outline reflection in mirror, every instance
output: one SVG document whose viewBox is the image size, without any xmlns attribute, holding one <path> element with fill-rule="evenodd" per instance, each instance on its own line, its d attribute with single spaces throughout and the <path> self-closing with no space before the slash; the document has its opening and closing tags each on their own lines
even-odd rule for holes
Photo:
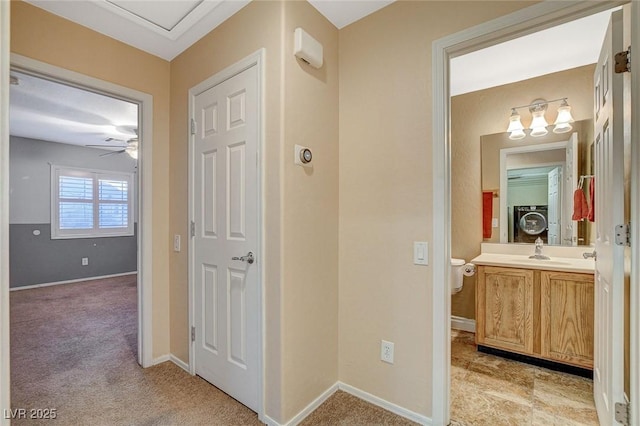
<svg viewBox="0 0 640 426">
<path fill-rule="evenodd" d="M 573 201 L 581 176 L 591 174 L 590 143 L 592 136 L 592 120 L 574 122 L 574 133 L 552 134 L 539 138 L 528 137 L 517 141 L 510 140 L 507 133 L 481 136 L 482 176 L 482 189 L 485 194 L 493 194 L 492 214 L 494 227 L 490 235 L 485 235 L 484 242 L 517 243 L 533 243 L 539 236 L 547 245 L 561 245 L 570 246 L 590 244 L 592 225 L 586 219 L 577 221 L 572 219 L 574 208 Z M 583 190 L 588 189 L 585 183 Z"/>
</svg>

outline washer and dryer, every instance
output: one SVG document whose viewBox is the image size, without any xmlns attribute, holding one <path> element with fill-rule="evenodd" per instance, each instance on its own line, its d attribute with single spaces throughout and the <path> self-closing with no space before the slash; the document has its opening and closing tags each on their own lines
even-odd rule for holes
<svg viewBox="0 0 640 426">
<path fill-rule="evenodd" d="M 539 237 L 546 243 L 548 242 L 548 228 L 547 217 L 548 205 L 540 206 L 514 206 L 513 219 L 514 217 L 513 228 L 513 242 L 532 243 Z"/>
</svg>

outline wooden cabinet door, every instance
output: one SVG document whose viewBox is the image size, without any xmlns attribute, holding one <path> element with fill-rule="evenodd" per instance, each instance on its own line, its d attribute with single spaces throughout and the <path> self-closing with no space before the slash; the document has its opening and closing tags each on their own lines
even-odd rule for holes
<svg viewBox="0 0 640 426">
<path fill-rule="evenodd" d="M 593 368 L 594 324 L 594 276 L 589 274 L 583 274 L 541 271 L 541 315 L 540 319 L 541 331 L 541 355 L 546 358 L 588 368 Z"/>
<path fill-rule="evenodd" d="M 483 266 L 479 268 L 478 275 L 477 298 L 477 343 L 483 345 L 526 354 L 532 354 L 534 338 L 533 322 L 534 296 L 533 292 L 534 274 L 532 270 Z"/>
</svg>

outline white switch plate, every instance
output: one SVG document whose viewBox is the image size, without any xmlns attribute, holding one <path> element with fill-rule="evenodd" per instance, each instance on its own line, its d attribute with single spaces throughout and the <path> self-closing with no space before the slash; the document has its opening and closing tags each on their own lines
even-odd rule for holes
<svg viewBox="0 0 640 426">
<path fill-rule="evenodd" d="M 419 265 L 428 265 L 428 242 L 414 242 L 414 264 Z"/>
<path fill-rule="evenodd" d="M 499 222 L 498 218 L 492 218 L 492 228 L 498 228 L 499 226 Z"/>
<path fill-rule="evenodd" d="M 177 235 L 174 235 L 174 252 L 180 252 L 181 250 L 181 237 L 179 234 L 175 234 Z"/>
<path fill-rule="evenodd" d="M 83 257 L 82 260 L 82 266 L 88 266 L 89 262 L 89 258 L 87 257 Z"/>
</svg>

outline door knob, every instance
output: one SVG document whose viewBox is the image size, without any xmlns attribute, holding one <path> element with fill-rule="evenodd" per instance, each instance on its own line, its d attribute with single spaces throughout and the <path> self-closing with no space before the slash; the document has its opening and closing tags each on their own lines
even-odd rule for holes
<svg viewBox="0 0 640 426">
<path fill-rule="evenodd" d="M 232 260 L 237 260 L 241 261 L 246 262 L 249 264 L 253 264 L 254 262 L 254 257 L 252 252 L 251 251 L 246 254 L 248 255 L 237 257 L 232 257 Z"/>
</svg>

